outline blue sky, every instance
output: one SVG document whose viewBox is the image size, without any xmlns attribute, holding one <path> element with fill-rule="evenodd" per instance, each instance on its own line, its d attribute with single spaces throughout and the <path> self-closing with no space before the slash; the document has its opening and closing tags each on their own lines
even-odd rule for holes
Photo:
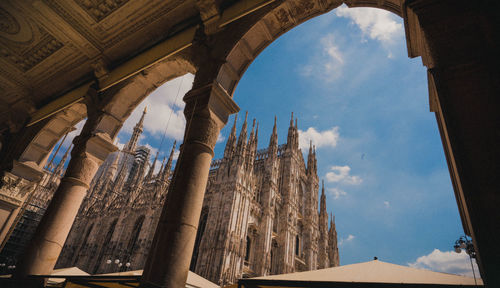
<svg viewBox="0 0 500 288">
<path fill-rule="evenodd" d="M 455 241 L 463 232 L 434 115 L 429 110 L 426 70 L 419 59 L 408 59 L 402 19 L 385 11 L 366 8 L 349 9 L 343 6 L 330 13 L 313 19 L 285 34 L 263 51 L 245 73 L 234 94 L 234 99 L 241 108 L 238 124 L 240 129 L 245 111 L 259 122 L 259 148 L 267 147 L 272 129 L 274 115 L 278 116 L 278 132 L 280 144 L 285 142 L 291 111 L 298 117 L 302 146 L 312 140 L 317 147 L 319 178 L 325 180 L 328 210 L 336 216 L 341 265 L 367 261 L 376 256 L 382 261 L 439 271 L 472 275 L 467 255 L 450 252 Z M 182 98 L 192 85 L 193 75 L 187 75 L 165 84 L 150 95 L 133 113 L 118 136 L 117 143 L 122 144 L 126 142 L 145 105 L 149 107 L 141 143 L 151 146 L 154 154 L 159 148 L 161 156 L 168 156 L 174 138 L 181 141 L 185 124 Z M 221 132 L 216 150 L 216 158 L 220 157 L 231 125 L 227 125 Z M 164 143 L 159 147 L 164 132 Z"/>
</svg>

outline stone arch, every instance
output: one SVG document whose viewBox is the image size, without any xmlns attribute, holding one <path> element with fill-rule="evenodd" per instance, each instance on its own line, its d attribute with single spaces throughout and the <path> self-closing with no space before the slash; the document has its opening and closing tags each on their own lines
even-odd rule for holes
<svg viewBox="0 0 500 288">
<path fill-rule="evenodd" d="M 191 63 L 181 57 L 172 57 L 156 64 L 140 73 L 108 89 L 102 93 L 106 97 L 110 96 L 103 110 L 105 115 L 99 123 L 97 129 L 100 132 L 107 133 L 112 139 L 116 136 L 120 130 L 125 120 L 129 117 L 132 112 L 150 93 L 163 84 L 173 79 L 184 75 L 188 73 L 195 73 L 195 70 Z M 60 139 L 79 122 L 87 117 L 87 112 L 86 105 L 80 101 L 59 112 L 50 118 L 45 125 L 44 124 L 27 145 L 20 155 L 18 161 L 25 163 L 36 168 L 42 169 L 46 162 L 53 148 Z"/>
<path fill-rule="evenodd" d="M 73 105 L 53 116 L 38 132 L 19 157 L 20 162 L 28 163 L 41 169 L 45 164 L 52 150 L 58 141 L 79 122 L 86 118 L 86 106 L 80 102 Z"/>
<path fill-rule="evenodd" d="M 109 99 L 103 109 L 105 115 L 100 121 L 96 129 L 99 132 L 104 132 L 114 139 L 120 130 L 123 124 L 137 106 L 150 94 L 157 88 L 169 81 L 173 79 L 184 75 L 188 73 L 196 74 L 196 70 L 192 64 L 183 57 L 172 57 L 156 64 L 149 68 L 117 85 L 103 92 L 106 93 L 110 90 L 113 90 Z"/>
<path fill-rule="evenodd" d="M 225 56 L 225 62 L 220 67 L 216 78 L 218 83 L 232 96 L 239 81 L 248 67 L 264 49 L 282 35 L 292 29 L 310 19 L 331 11 L 344 3 L 350 7 L 369 7 L 382 9 L 393 13 L 399 16 L 403 16 L 403 5 L 401 0 L 347 0 L 343 1 L 335 0 L 316 0 L 314 1 L 284 1 L 279 5 L 269 10 L 258 20 L 249 25 L 247 30 L 241 33 L 241 37 L 235 40 Z"/>
</svg>

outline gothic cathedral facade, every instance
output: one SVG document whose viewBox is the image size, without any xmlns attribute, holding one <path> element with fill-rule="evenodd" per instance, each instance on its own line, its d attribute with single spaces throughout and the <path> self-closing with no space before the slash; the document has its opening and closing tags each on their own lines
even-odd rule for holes
<svg viewBox="0 0 500 288">
<path fill-rule="evenodd" d="M 335 224 L 332 216 L 329 227 L 324 186 L 318 199 L 319 183 L 315 148 L 310 144 L 306 163 L 300 148 L 297 121 L 292 114 L 286 144 L 278 145 L 276 118 L 267 149 L 257 150 L 258 130 L 254 120 L 249 136 L 246 116 L 238 138 L 236 132 L 236 117 L 225 147 L 223 158 L 212 161 L 190 269 L 196 273 L 216 283 L 233 283 L 239 278 L 313 270 L 339 265 L 339 259 Z M 171 178 L 176 176 L 171 171 L 175 147 L 175 143 L 167 161 L 163 161 L 158 173 L 154 173 L 158 155 L 149 163 L 149 149 L 143 146 L 137 146 L 146 110 L 137 124 L 127 145 L 120 151 L 109 157 L 95 177 L 58 261 L 58 267 L 76 266 L 92 274 L 143 269 L 153 238 Z"/>
</svg>

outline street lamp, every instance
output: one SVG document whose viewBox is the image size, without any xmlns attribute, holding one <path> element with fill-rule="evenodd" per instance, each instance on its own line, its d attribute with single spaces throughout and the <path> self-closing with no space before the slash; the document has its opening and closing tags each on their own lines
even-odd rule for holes
<svg viewBox="0 0 500 288">
<path fill-rule="evenodd" d="M 469 240 L 466 235 L 459 237 L 459 239 L 455 241 L 454 247 L 454 251 L 457 253 L 461 253 L 462 249 L 465 250 L 466 254 L 468 254 L 470 259 L 471 267 L 473 274 L 475 282 L 476 287 L 477 283 L 474 269 L 473 265 L 472 258 L 476 258 L 476 254 L 474 246 L 472 240 Z"/>
</svg>

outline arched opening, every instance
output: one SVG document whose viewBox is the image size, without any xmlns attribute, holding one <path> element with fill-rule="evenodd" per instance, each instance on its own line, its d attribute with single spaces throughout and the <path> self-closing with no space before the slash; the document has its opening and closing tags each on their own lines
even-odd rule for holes
<svg viewBox="0 0 500 288">
<path fill-rule="evenodd" d="M 230 94 L 234 93 L 234 88 L 238 82 L 240 77 L 255 55 L 274 39 L 272 38 L 280 35 L 289 29 L 294 27 L 301 22 L 327 10 L 323 4 L 319 10 L 313 5 L 305 5 L 305 7 L 288 7 L 279 7 L 271 13 L 276 18 L 285 25 L 278 27 L 274 27 L 269 23 L 273 24 L 271 17 L 267 18 L 267 22 L 259 22 L 260 27 L 256 28 L 257 24 L 250 29 L 264 29 L 264 34 L 268 37 L 267 42 L 251 41 L 259 38 L 252 39 L 245 34 L 245 41 L 237 44 L 237 49 L 231 51 L 232 55 L 230 61 L 225 62 L 224 66 L 226 71 L 221 74 L 218 80 L 228 91 L 232 91 Z M 399 5 L 399 2 L 395 3 L 391 1 L 384 1 L 384 7 L 401 15 L 403 11 Z M 375 6 L 381 2 L 369 1 L 363 1 L 362 5 Z M 334 173 L 342 173 L 347 169 L 340 167 L 336 167 Z M 387 201 L 383 203 L 386 208 L 391 207 L 391 203 Z M 243 61 L 238 53 L 249 57 Z M 334 195 L 342 195 L 342 191 L 337 190 Z M 349 1 L 352 6 L 358 1 Z M 355 183 L 355 178 L 349 178 Z M 273 12 L 280 12 L 281 15 Z M 255 35 L 262 33 L 255 32 Z M 333 8 L 333 5 L 327 8 Z M 281 16 L 282 20 L 277 18 Z"/>
<path fill-rule="evenodd" d="M 250 261 L 250 255 L 252 242 L 250 237 L 248 235 L 246 238 L 246 246 L 245 261 L 248 262 Z"/>
</svg>

